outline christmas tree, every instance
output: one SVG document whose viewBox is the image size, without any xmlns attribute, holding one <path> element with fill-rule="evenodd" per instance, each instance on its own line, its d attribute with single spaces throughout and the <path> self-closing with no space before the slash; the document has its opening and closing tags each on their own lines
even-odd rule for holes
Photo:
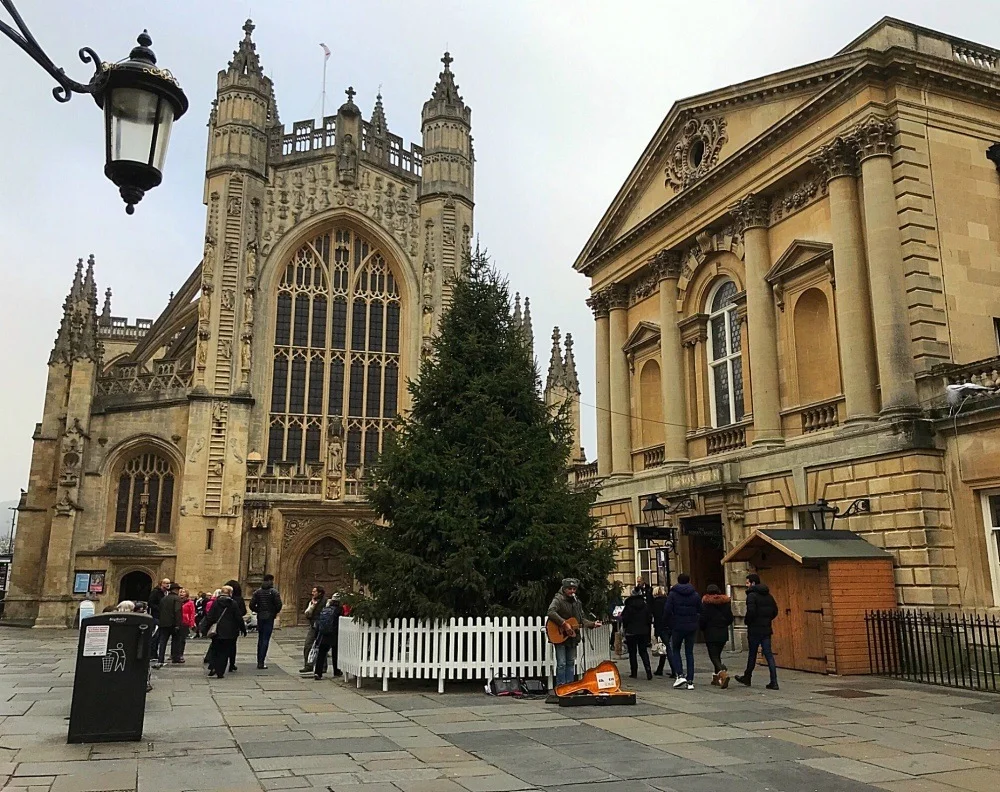
<svg viewBox="0 0 1000 792">
<path fill-rule="evenodd" d="M 454 284 L 452 305 L 442 318 L 432 354 L 422 363 L 419 382 L 409 384 L 413 407 L 385 440 L 383 452 L 367 483 L 368 500 L 377 518 L 359 529 L 351 565 L 356 579 L 365 587 L 366 596 L 356 603 L 354 614 L 363 619 L 525 615 L 543 615 L 562 578 L 570 576 L 580 579 L 580 597 L 599 615 L 606 609 L 608 578 L 614 566 L 614 540 L 597 540 L 590 509 L 597 492 L 571 488 L 566 472 L 573 438 L 566 410 L 555 413 L 542 402 L 532 349 L 512 315 L 508 285 L 479 250 L 467 260 L 466 274 Z"/>
</svg>

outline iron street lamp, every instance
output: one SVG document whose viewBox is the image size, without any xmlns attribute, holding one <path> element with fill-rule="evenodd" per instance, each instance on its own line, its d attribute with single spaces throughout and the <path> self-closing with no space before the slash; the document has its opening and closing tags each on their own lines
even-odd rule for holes
<svg viewBox="0 0 1000 792">
<path fill-rule="evenodd" d="M 86 47 L 79 50 L 80 60 L 94 65 L 95 73 L 87 84 L 74 81 L 55 65 L 38 44 L 14 6 L 13 0 L 0 0 L 0 4 L 9 12 L 18 30 L 0 20 L 0 31 L 16 44 L 57 81 L 52 95 L 60 103 L 69 101 L 73 93 L 90 94 L 105 114 L 106 163 L 104 173 L 118 187 L 129 215 L 146 192 L 160 184 L 172 123 L 188 110 L 188 99 L 169 70 L 157 68 L 155 55 L 150 47 L 153 41 L 145 30 L 137 39 L 138 46 L 132 49 L 127 59 L 116 63 L 102 61 L 93 49 Z"/>
<path fill-rule="evenodd" d="M 676 548 L 676 529 L 668 517 L 680 511 L 693 509 L 695 504 L 689 497 L 669 506 L 663 504 L 655 493 L 644 497 L 640 510 L 641 524 L 634 527 L 649 541 L 663 541 L 662 545 L 650 548 L 656 550 L 658 566 L 663 565 L 667 588 L 671 585 L 671 574 L 670 557 Z"/>
<path fill-rule="evenodd" d="M 870 512 L 870 500 L 866 498 L 857 499 L 841 514 L 839 507 L 830 504 L 825 499 L 819 498 L 816 503 L 809 506 L 807 510 L 811 520 L 813 529 L 817 531 L 834 530 L 835 519 L 848 517 Z"/>
</svg>

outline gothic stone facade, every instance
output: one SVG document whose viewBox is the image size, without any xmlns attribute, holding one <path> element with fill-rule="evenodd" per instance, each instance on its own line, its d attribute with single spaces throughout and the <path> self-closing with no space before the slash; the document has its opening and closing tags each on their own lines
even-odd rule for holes
<svg viewBox="0 0 1000 792">
<path fill-rule="evenodd" d="M 289 134 L 280 126 L 273 85 L 260 66 L 249 20 L 232 62 L 218 76 L 218 91 L 210 116 L 204 200 L 207 208 L 203 258 L 181 285 L 158 320 L 132 324 L 111 315 L 110 293 L 99 315 L 93 260 L 77 269 L 51 359 L 42 421 L 36 428 L 27 497 L 21 507 L 11 590 L 6 599 L 5 619 L 40 626 L 70 625 L 85 588 L 95 589 L 98 607 L 142 594 L 156 578 L 169 577 L 193 590 L 214 589 L 233 576 L 253 588 L 265 573 L 274 573 L 294 615 L 313 583 L 331 591 L 351 585 L 345 565 L 355 520 L 365 516 L 361 487 L 364 470 L 377 456 L 386 427 L 407 404 L 406 378 L 415 378 L 469 244 L 473 219 L 473 156 L 470 111 L 457 91 L 449 55 L 422 113 L 422 145 L 407 146 L 389 131 L 380 95 L 368 120 L 364 120 L 351 90 L 336 115 L 294 124 Z"/>
<path fill-rule="evenodd" d="M 643 497 L 656 493 L 676 510 L 678 566 L 697 584 L 742 585 L 745 565 L 721 566 L 721 558 L 757 527 L 802 528 L 806 506 L 823 497 L 844 510 L 855 498 L 870 498 L 871 512 L 837 522 L 893 554 L 897 599 L 902 606 L 997 608 L 1000 604 L 1000 496 L 1000 414 L 994 399 L 947 404 L 945 385 L 966 382 L 998 386 L 997 332 L 1000 310 L 1000 179 L 992 161 L 1000 148 L 1000 51 L 886 18 L 831 58 L 679 102 L 671 109 L 574 265 L 591 281 L 597 352 L 597 461 L 576 471 L 577 480 L 600 480 L 603 489 L 594 512 L 620 545 L 618 578 L 657 574 L 654 548 L 633 529 Z"/>
</svg>

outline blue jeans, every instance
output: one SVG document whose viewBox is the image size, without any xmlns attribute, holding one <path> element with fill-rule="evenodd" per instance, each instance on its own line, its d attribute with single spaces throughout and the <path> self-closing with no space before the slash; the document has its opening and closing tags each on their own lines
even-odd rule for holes
<svg viewBox="0 0 1000 792">
<path fill-rule="evenodd" d="M 777 684 L 777 678 L 776 665 L 771 645 L 771 636 L 752 636 L 748 635 L 749 651 L 747 665 L 744 676 L 748 682 L 751 678 L 756 662 L 758 650 L 762 652 L 769 668 L 770 680 L 770 684 Z"/>
<path fill-rule="evenodd" d="M 673 669 L 678 676 L 683 675 L 688 682 L 692 682 L 694 678 L 694 642 L 696 631 L 681 631 L 676 629 L 672 631 L 670 649 Z M 680 645 L 684 643 L 687 674 L 682 674 L 682 667 L 680 652 Z"/>
<path fill-rule="evenodd" d="M 274 627 L 274 619 L 262 619 L 258 618 L 257 633 L 258 631 L 257 658 L 258 667 L 264 665 Z"/>
<path fill-rule="evenodd" d="M 575 680 L 575 667 L 577 648 L 577 643 L 574 641 L 566 641 L 563 643 L 555 645 L 556 665 L 556 685 L 560 685 Z"/>
</svg>

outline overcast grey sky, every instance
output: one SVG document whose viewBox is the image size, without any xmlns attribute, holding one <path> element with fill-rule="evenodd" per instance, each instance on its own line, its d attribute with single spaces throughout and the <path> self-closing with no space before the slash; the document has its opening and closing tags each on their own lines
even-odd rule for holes
<svg viewBox="0 0 1000 792">
<path fill-rule="evenodd" d="M 200 257 L 205 215 L 202 197 L 207 118 L 218 71 L 226 66 L 249 14 L 258 26 L 254 36 L 264 68 L 274 79 L 283 123 L 319 117 L 323 42 L 330 47 L 327 108 L 338 107 L 350 83 L 367 118 L 380 83 L 391 131 L 419 142 L 420 109 L 436 81 L 443 49 L 450 48 L 461 93 L 472 108 L 476 155 L 476 232 L 509 276 L 513 288 L 531 296 L 538 360 L 545 374 L 553 324 L 574 333 L 583 392 L 584 444 L 594 458 L 593 320 L 585 304 L 586 282 L 570 265 L 674 100 L 830 56 L 885 14 L 994 46 L 1000 46 L 997 0 L 684 1 L 664 0 L 220 0 L 76 0 L 19 0 L 21 14 L 53 61 L 81 82 L 91 73 L 75 56 L 81 46 L 93 47 L 105 61 L 124 58 L 141 30 L 148 27 L 161 66 L 171 69 L 191 99 L 190 112 L 174 126 L 163 184 L 147 196 L 129 219 L 114 187 L 104 177 L 102 115 L 86 95 L 61 106 L 51 98 L 52 80 L 7 39 L 0 37 L 0 163 L 0 255 L 6 284 L 0 292 L 0 358 L 5 384 L 0 400 L 0 498 L 14 498 L 27 483 L 32 429 L 41 416 L 47 361 L 77 257 L 96 256 L 99 289 L 114 288 L 114 314 L 154 318 Z"/>
</svg>

